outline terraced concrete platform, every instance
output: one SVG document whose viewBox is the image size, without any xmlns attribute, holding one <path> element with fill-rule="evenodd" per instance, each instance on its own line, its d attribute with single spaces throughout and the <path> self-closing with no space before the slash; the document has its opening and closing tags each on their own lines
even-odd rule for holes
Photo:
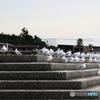
<svg viewBox="0 0 100 100">
<path fill-rule="evenodd" d="M 7 62 L 3 63 L 0 63 L 0 71 L 48 71 L 53 70 L 51 71 L 56 70 L 78 70 L 77 67 L 78 66 L 82 64 L 78 63 L 55 63 L 41 62 L 12 62 L 6 63 Z M 98 63 L 86 63 L 86 68 L 84 69 L 91 69 L 100 68 Z"/>
<path fill-rule="evenodd" d="M 51 63 L 45 62 L 44 58 L 46 58 L 47 57 L 37 56 L 28 55 L 20 56 L 13 55 L 11 56 L 0 56 L 0 100 L 5 99 L 13 100 L 17 99 L 18 100 L 22 100 L 26 99 L 31 100 L 36 99 L 34 100 L 41 99 L 51 100 L 55 99 L 59 100 L 78 99 L 80 100 L 85 99 L 91 100 L 92 99 L 100 99 L 100 76 L 97 75 L 98 70 L 100 69 L 99 64 L 100 63 L 86 63 L 86 68 L 83 70 L 81 70 L 77 69 L 77 66 L 81 64 L 77 63 L 63 63 L 61 62 L 61 58 L 54 58 L 54 59 Z"/>
<path fill-rule="evenodd" d="M 39 79 L 44 80 L 66 80 L 76 78 L 88 77 L 87 78 L 91 76 L 97 75 L 97 73 L 99 70 L 99 68 L 95 69 L 93 69 L 79 70 L 75 71 L 77 70 L 62 70 L 48 71 L 0 71 L 0 80 L 41 80 Z"/>
</svg>

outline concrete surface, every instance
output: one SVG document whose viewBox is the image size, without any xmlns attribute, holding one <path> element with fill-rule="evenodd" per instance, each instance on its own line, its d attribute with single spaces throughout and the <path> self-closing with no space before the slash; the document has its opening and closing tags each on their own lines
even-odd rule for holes
<svg viewBox="0 0 100 100">
<path fill-rule="evenodd" d="M 77 78 L 86 77 L 93 76 L 97 75 L 97 73 L 99 69 L 97 68 L 98 69 L 93 69 L 79 70 L 61 70 L 57 71 L 59 70 L 53 71 L 0 71 L 0 80 L 41 80 L 39 79 L 44 80 L 65 80 Z"/>
<path fill-rule="evenodd" d="M 22 99 L 28 100 L 26 99 L 30 100 L 32 99 L 33 100 L 99 100 L 99 95 L 99 91 L 94 91 L 80 90 L 73 90 L 75 91 L 71 90 L 0 90 L 0 100 L 2 99 L 6 99 L 9 100 L 7 99 L 14 100 L 16 99 L 20 100 L 24 100 Z M 98 93 L 98 95 L 96 96 L 90 96 L 87 94 L 92 92 L 94 92 Z M 73 94 L 74 91 L 75 94 L 72 96 L 70 95 Z"/>
<path fill-rule="evenodd" d="M 8 55 L 4 56 L 0 55 L 0 100 L 4 99 L 15 100 L 22 100 L 26 99 L 31 100 L 45 100 L 43 99 L 52 100 L 54 99 L 59 100 L 77 99 L 81 100 L 85 99 L 92 100 L 90 99 L 96 100 L 96 99 L 100 100 L 100 76 L 97 75 L 97 73 L 99 69 L 99 63 L 86 63 L 86 68 L 83 70 L 79 70 L 78 71 L 77 66 L 81 64 L 77 63 L 62 63 L 61 58 L 57 58 L 55 57 L 52 61 L 52 63 L 45 62 L 45 58 L 47 57 L 40 56 L 26 55 L 21 56 L 13 55 Z M 93 95 L 91 96 L 87 94 L 94 92 L 92 93 L 96 92 L 98 94 L 97 96 Z"/>
<path fill-rule="evenodd" d="M 55 63 L 41 62 L 8 62 L 10 63 L 2 62 L 4 63 L 0 63 L 0 70 L 3 71 L 43 71 L 50 70 L 48 71 L 53 70 L 78 70 L 77 67 L 78 66 L 81 64 L 77 63 L 73 64 L 67 63 Z M 83 70 L 88 69 L 100 68 L 99 65 L 100 64 L 95 63 L 97 64 L 93 63 L 93 64 L 90 63 L 86 63 L 86 68 Z"/>
</svg>

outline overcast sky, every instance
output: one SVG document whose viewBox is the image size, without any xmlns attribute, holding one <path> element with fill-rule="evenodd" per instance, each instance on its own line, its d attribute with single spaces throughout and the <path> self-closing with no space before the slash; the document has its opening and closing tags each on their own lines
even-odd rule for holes
<svg viewBox="0 0 100 100">
<path fill-rule="evenodd" d="M 22 28 L 25 27 L 29 32 L 29 34 L 33 36 L 36 35 L 41 38 L 83 38 L 100 38 L 100 0 L 0 0 L 0 33 L 3 32 L 6 34 L 13 34 L 11 33 L 18 35 L 20 34 Z"/>
</svg>

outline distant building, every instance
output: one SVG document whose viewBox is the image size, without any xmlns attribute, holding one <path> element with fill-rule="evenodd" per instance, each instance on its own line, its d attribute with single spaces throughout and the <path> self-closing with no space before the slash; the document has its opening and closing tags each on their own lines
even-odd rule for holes
<svg viewBox="0 0 100 100">
<path fill-rule="evenodd" d="M 53 38 L 55 39 L 51 38 L 53 39 L 42 39 L 42 41 L 46 41 L 45 42 L 49 44 L 47 45 L 52 45 L 60 48 L 66 50 L 73 50 L 71 51 L 75 52 L 79 51 L 79 47 L 77 45 L 76 47 L 77 39 L 59 39 Z M 85 38 L 84 40 L 83 38 L 83 46 L 80 47 L 80 51 L 83 52 L 88 53 L 86 52 L 90 52 L 89 51 L 87 48 L 89 44 L 92 44 L 93 45 L 93 49 L 92 50 L 96 53 L 100 53 L 100 39 L 89 38 Z"/>
</svg>

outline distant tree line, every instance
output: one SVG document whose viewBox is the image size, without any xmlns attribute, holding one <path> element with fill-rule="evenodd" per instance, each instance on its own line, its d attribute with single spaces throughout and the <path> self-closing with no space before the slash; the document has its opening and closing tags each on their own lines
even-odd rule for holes
<svg viewBox="0 0 100 100">
<path fill-rule="evenodd" d="M 53 46 L 48 46 L 45 42 L 41 40 L 42 39 L 35 35 L 33 38 L 31 35 L 30 35 L 27 29 L 25 29 L 25 27 L 20 31 L 22 31 L 19 35 L 11 34 L 13 35 L 6 34 L 2 33 L 4 32 L 0 33 L 0 42 L 2 42 L 7 43 L 7 42 L 14 45 L 38 45 L 41 47 L 39 48 L 46 47 L 50 48 L 51 47 L 53 49 L 57 49 L 57 47 Z"/>
</svg>

